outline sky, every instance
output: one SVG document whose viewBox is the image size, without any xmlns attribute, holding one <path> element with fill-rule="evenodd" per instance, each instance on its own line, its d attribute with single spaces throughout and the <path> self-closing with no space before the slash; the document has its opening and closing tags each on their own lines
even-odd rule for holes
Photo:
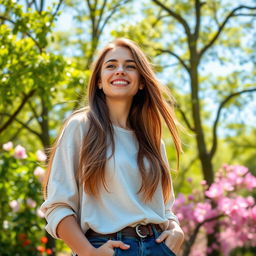
<svg viewBox="0 0 256 256">
<path fill-rule="evenodd" d="M 203 68 L 201 72 L 205 75 L 214 73 L 215 76 L 232 76 L 232 72 L 235 70 L 251 70 L 254 68 L 251 63 L 249 64 L 243 64 L 242 66 L 237 63 L 225 63 L 225 65 L 222 65 L 218 62 L 208 62 Z M 256 127 L 256 115 L 255 111 L 256 107 L 256 93 L 254 93 L 253 101 L 244 106 L 242 111 L 238 113 L 238 112 L 234 111 L 226 117 L 231 121 L 233 120 L 236 121 L 238 117 L 246 124 L 251 127 Z M 62 13 L 58 19 L 56 24 L 55 31 L 64 31 L 68 32 L 68 31 L 72 30 L 73 24 L 73 15 L 71 10 L 67 11 L 63 9 Z M 166 84 L 170 78 L 170 69 L 166 68 L 164 72 L 157 76 L 161 80 L 163 84 Z M 212 111 L 216 111 L 218 106 L 210 96 L 207 100 L 208 106 L 207 104 L 207 109 L 212 112 Z M 183 89 L 185 91 L 189 91 L 189 84 L 186 84 Z M 209 124 L 211 124 L 215 115 L 211 115 L 212 119 L 209 119 Z M 173 58 L 172 60 L 168 60 L 168 62 L 176 62 Z M 138 21 L 141 18 L 137 15 L 133 17 L 137 17 Z M 244 40 L 245 41 L 247 40 L 245 35 Z M 139 5 L 135 8 L 139 9 Z M 74 50 L 70 49 L 70 53 Z M 114 28 L 113 27 L 108 29 L 110 30 Z M 227 135 L 224 132 L 223 136 Z M 136 18 L 133 21 L 136 22 Z M 246 95 L 242 96 L 246 98 Z"/>
</svg>

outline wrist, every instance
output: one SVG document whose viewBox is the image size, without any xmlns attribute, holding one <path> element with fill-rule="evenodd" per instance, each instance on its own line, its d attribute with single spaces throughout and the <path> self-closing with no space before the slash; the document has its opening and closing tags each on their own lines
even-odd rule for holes
<svg viewBox="0 0 256 256">
<path fill-rule="evenodd" d="M 90 245 L 90 246 L 81 251 L 79 251 L 81 252 L 76 254 L 79 256 L 94 256 L 95 254 L 96 249 L 94 247 Z"/>
<path fill-rule="evenodd" d="M 177 227 L 181 228 L 180 227 L 179 224 L 174 220 L 170 219 L 169 222 L 167 229 L 173 229 Z"/>
</svg>

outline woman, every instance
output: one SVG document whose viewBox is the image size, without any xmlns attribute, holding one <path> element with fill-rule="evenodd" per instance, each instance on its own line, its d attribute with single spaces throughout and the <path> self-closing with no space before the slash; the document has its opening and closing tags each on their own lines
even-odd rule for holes
<svg viewBox="0 0 256 256">
<path fill-rule="evenodd" d="M 53 149 L 50 159 L 44 187 L 45 191 L 45 201 L 41 208 L 45 214 L 47 222 L 46 230 L 55 238 L 62 239 L 78 256 L 101 256 L 124 255 L 131 256 L 142 255 L 146 256 L 173 255 L 178 252 L 183 240 L 183 232 L 179 226 L 177 218 L 171 211 L 174 199 L 172 186 L 164 144 L 161 140 L 161 116 L 170 130 L 179 159 L 181 148 L 172 110 L 162 97 L 160 86 L 145 55 L 135 43 L 127 39 L 119 38 L 105 47 L 94 64 L 88 87 L 88 108 L 84 108 L 77 111 L 66 121 Z"/>
</svg>

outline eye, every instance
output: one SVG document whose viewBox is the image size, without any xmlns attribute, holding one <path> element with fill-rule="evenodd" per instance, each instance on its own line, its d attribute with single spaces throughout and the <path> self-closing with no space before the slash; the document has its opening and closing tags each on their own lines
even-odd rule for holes
<svg viewBox="0 0 256 256">
<path fill-rule="evenodd" d="M 136 69 L 136 66 L 134 65 L 127 65 L 127 68 L 130 69 Z"/>
<path fill-rule="evenodd" d="M 110 64 L 105 67 L 107 68 L 111 68 L 109 69 L 114 68 L 115 68 L 115 65 L 111 64 Z"/>
</svg>

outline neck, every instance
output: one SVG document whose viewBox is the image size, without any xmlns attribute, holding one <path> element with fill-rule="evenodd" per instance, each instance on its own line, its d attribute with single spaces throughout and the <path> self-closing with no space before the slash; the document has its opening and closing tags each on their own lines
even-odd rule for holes
<svg viewBox="0 0 256 256">
<path fill-rule="evenodd" d="M 131 128 L 130 127 L 128 121 L 128 117 L 132 101 L 116 100 L 117 101 L 111 100 L 106 99 L 106 101 L 109 111 L 110 119 L 113 125 L 114 125 L 127 129 Z"/>
</svg>

